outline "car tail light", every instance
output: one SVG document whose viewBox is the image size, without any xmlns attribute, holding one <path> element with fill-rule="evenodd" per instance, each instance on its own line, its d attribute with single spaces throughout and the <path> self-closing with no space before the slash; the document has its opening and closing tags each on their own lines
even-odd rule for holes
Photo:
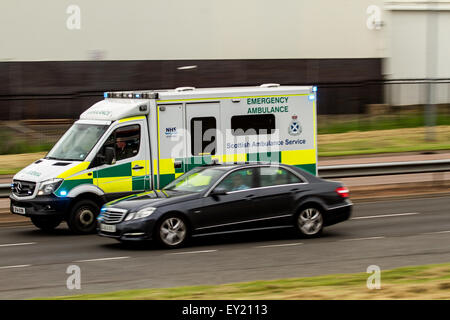
<svg viewBox="0 0 450 320">
<path fill-rule="evenodd" d="M 343 187 L 339 187 L 335 190 L 338 195 L 344 198 L 345 198 L 349 197 L 349 192 L 348 188 L 341 186 Z"/>
</svg>

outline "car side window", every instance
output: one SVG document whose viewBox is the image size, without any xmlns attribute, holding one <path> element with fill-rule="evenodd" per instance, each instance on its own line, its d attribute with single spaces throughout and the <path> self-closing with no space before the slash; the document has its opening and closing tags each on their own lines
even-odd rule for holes
<svg viewBox="0 0 450 320">
<path fill-rule="evenodd" d="M 136 156 L 139 152 L 140 144 L 140 126 L 136 124 L 137 125 L 130 125 L 118 128 L 110 135 L 104 144 L 102 148 L 102 153 L 106 147 L 114 147 L 116 156 L 116 161 L 122 160 Z"/>
<path fill-rule="evenodd" d="M 304 182 L 300 178 L 283 168 L 275 166 L 271 167 L 260 167 L 260 186 L 263 187 L 271 186 L 288 184 L 299 183 Z"/>
<path fill-rule="evenodd" d="M 250 168 L 248 169 L 243 169 L 235 171 L 229 174 L 216 188 L 222 188 L 228 192 L 235 191 L 239 191 L 254 188 L 255 184 L 256 174 L 256 168 Z"/>
</svg>

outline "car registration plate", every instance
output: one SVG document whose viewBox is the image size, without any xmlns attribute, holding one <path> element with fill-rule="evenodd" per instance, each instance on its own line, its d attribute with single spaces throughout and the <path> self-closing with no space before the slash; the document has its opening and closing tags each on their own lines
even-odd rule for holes
<svg viewBox="0 0 450 320">
<path fill-rule="evenodd" d="M 116 232 L 116 227 L 115 225 L 101 224 L 100 225 L 100 230 L 106 232 Z"/>
<path fill-rule="evenodd" d="M 13 206 L 12 209 L 13 207 L 13 212 L 19 214 L 24 214 L 26 213 L 25 209 L 26 208 L 20 207 Z"/>
</svg>

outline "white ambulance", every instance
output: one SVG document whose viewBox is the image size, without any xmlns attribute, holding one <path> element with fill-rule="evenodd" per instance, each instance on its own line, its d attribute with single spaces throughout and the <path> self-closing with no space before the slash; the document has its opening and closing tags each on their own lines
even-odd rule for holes
<svg viewBox="0 0 450 320">
<path fill-rule="evenodd" d="M 161 189 L 175 178 L 196 166 L 214 163 L 247 162 L 278 162 L 297 166 L 313 174 L 317 174 L 316 107 L 316 86 L 281 86 L 275 83 L 252 87 L 202 88 L 183 87 L 171 90 L 120 92 L 105 92 L 104 99 L 87 109 L 44 158 L 32 163 L 13 177 L 10 209 L 12 213 L 30 217 L 35 226 L 44 230 L 51 230 L 65 220 L 74 233 L 87 233 L 95 231 L 97 214 L 105 202 L 143 191 Z"/>
</svg>

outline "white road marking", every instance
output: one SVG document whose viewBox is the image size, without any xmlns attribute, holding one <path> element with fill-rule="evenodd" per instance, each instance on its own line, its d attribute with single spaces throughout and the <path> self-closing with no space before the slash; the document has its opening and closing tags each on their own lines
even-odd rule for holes
<svg viewBox="0 0 450 320">
<path fill-rule="evenodd" d="M 35 242 L 30 242 L 26 243 L 18 243 L 4 244 L 0 244 L 0 247 L 4 247 L 19 246 L 32 245 L 37 243 Z"/>
<path fill-rule="evenodd" d="M 32 265 L 15 265 L 11 266 L 4 266 L 0 267 L 0 269 L 5 269 L 20 268 L 29 267 Z"/>
<path fill-rule="evenodd" d="M 178 255 L 187 254 L 204 253 L 216 252 L 219 250 L 202 250 L 198 251 L 190 251 L 170 253 L 167 253 L 167 255 Z"/>
<path fill-rule="evenodd" d="M 266 248 L 277 247 L 292 246 L 301 245 L 304 243 L 288 243 L 284 244 L 277 244 L 271 245 L 257 246 L 254 248 Z"/>
<path fill-rule="evenodd" d="M 411 213 L 406 213 L 390 214 L 380 215 L 368 216 L 354 217 L 350 219 L 353 220 L 366 219 L 381 218 L 392 217 L 401 216 L 405 216 L 416 215 L 421 214 L 417 212 L 413 212 Z"/>
<path fill-rule="evenodd" d="M 115 260 L 126 259 L 131 258 L 128 256 L 125 256 L 121 257 L 114 257 L 104 258 L 90 259 L 74 261 L 75 262 L 79 263 L 82 262 L 89 262 L 106 261 Z"/>
<path fill-rule="evenodd" d="M 439 231 L 433 232 L 421 233 L 424 235 L 437 234 L 441 234 L 450 233 L 450 230 L 446 230 L 448 231 Z"/>
<path fill-rule="evenodd" d="M 340 241 L 352 241 L 367 240 L 382 239 L 386 237 L 382 236 L 376 236 L 378 237 L 374 237 L 358 238 L 347 239 L 337 240 Z"/>
</svg>

